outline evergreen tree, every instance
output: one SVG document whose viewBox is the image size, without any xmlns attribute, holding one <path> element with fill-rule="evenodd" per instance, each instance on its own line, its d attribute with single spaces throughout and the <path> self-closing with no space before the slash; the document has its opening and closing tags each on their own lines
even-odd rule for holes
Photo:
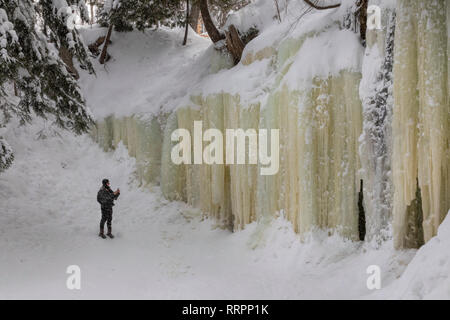
<svg viewBox="0 0 450 320">
<path fill-rule="evenodd" d="M 236 11 L 249 4 L 251 0 L 209 0 L 208 2 L 211 15 L 217 24 L 219 28 L 223 28 L 229 16 L 232 12 Z"/>
<path fill-rule="evenodd" d="M 13 154 L 12 149 L 6 141 L 5 139 L 0 136 L 0 172 L 4 171 L 6 169 L 10 166 L 14 159 L 14 155 Z"/>
<path fill-rule="evenodd" d="M 85 0 L 39 0 L 37 7 L 41 14 L 44 26 L 44 32 L 56 46 L 62 56 L 64 61 L 70 70 L 73 56 L 77 59 L 81 68 L 93 73 L 94 70 L 90 60 L 89 52 L 82 40 L 76 28 L 69 28 L 70 20 L 75 11 L 79 12 L 82 21 L 89 22 L 89 15 Z M 67 57 L 64 56 L 66 51 L 70 55 Z M 76 73 L 75 69 L 70 71 Z"/>
<path fill-rule="evenodd" d="M 138 30 L 143 31 L 148 28 L 157 27 L 162 24 L 171 27 L 184 24 L 183 7 L 184 0 L 162 0 L 158 1 L 150 0 L 106 0 L 100 11 L 99 19 L 101 25 L 108 26 L 108 30 L 105 39 L 101 54 L 99 60 L 100 64 L 104 64 L 108 60 L 108 55 L 107 51 L 113 27 L 118 31 L 131 31 L 135 26 Z"/>
<path fill-rule="evenodd" d="M 92 122 L 90 113 L 86 106 L 76 81 L 67 71 L 64 63 L 59 56 L 56 46 L 48 37 L 37 28 L 37 14 L 33 0 L 0 0 L 0 127 L 14 116 L 19 118 L 22 124 L 30 122 L 34 115 L 53 120 L 58 125 L 63 128 L 72 130 L 76 133 L 86 132 Z M 7 168 L 13 160 L 12 151 L 3 137 L 0 141 L 0 170 Z"/>
<path fill-rule="evenodd" d="M 104 4 L 100 6 L 98 15 L 99 23 L 104 26 L 113 25 L 116 31 L 131 31 L 134 27 L 141 31 L 161 25 L 172 27 L 184 25 L 185 19 L 184 7 L 185 5 L 185 0 L 161 0 L 157 1 L 153 0 L 106 0 Z"/>
</svg>

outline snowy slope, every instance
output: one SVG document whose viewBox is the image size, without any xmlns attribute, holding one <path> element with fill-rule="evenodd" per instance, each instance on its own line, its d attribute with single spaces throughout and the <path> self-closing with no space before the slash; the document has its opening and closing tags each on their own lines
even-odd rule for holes
<svg viewBox="0 0 450 320">
<path fill-rule="evenodd" d="M 186 47 L 181 45 L 185 29 L 170 29 L 162 27 L 156 30 L 136 31 L 124 33 L 113 32 L 108 52 L 113 58 L 103 66 L 94 60 L 97 76 L 90 76 L 83 72 L 80 84 L 89 106 L 93 111 L 98 120 L 113 114 L 117 117 L 143 113 L 155 114 L 185 107 L 189 104 L 190 96 L 207 95 L 224 92 L 240 95 L 241 101 L 249 103 L 266 99 L 269 91 L 273 89 L 275 78 L 280 76 L 280 69 L 283 65 L 275 67 L 271 56 L 246 66 L 242 63 L 230 69 L 231 65 L 230 58 L 213 49 L 212 41 L 199 36 L 191 29 Z M 322 76 L 335 75 L 343 69 L 357 71 L 361 68 L 361 62 L 363 53 L 357 35 L 347 30 L 339 30 L 337 23 L 353 1 L 345 0 L 338 10 L 312 11 L 302 2 L 293 2 L 289 4 L 289 10 L 285 12 L 284 4 L 280 2 L 283 18 L 281 23 L 274 17 L 275 9 L 273 0 L 255 0 L 248 6 L 230 16 L 227 25 L 234 24 L 243 32 L 253 27 L 258 27 L 259 35 L 247 44 L 243 53 L 243 59 L 266 48 L 276 48 L 287 52 L 298 49 L 288 47 L 307 34 L 329 30 L 309 39 L 300 52 L 283 66 L 296 61 L 283 83 L 296 88 L 299 81 L 314 76 Z M 93 43 L 98 37 L 106 34 L 105 28 L 96 27 L 79 28 L 86 43 Z M 282 44 L 284 48 L 278 48 Z"/>
<path fill-rule="evenodd" d="M 84 72 L 80 83 L 88 104 L 98 119 L 113 114 L 120 116 L 144 112 L 157 114 L 161 109 L 170 110 L 177 106 L 178 100 L 184 97 L 189 89 L 194 86 L 203 77 L 210 72 L 209 65 L 213 49 L 207 50 L 211 44 L 210 40 L 202 38 L 191 30 L 187 46 L 181 46 L 185 30 L 161 28 L 155 31 L 148 30 L 144 33 L 139 31 L 124 33 L 113 32 L 108 52 L 112 58 L 105 65 L 101 65 L 94 59 L 96 76 L 88 75 Z M 106 34 L 104 28 L 79 29 L 87 43 L 93 43 L 97 37 Z"/>
<path fill-rule="evenodd" d="M 449 250 L 450 246 L 450 211 L 446 218 L 439 227 L 438 234 L 418 250 L 414 258 L 410 263 L 398 281 L 386 288 L 386 290 L 376 294 L 375 297 L 380 297 L 384 294 L 391 298 L 396 299 L 450 299 L 450 254 Z"/>
<path fill-rule="evenodd" d="M 235 233 L 213 228 L 209 220 L 202 221 L 198 212 L 182 203 L 165 201 L 157 188 L 152 191 L 138 189 L 133 182 L 134 160 L 129 158 L 125 149 L 121 147 L 113 153 L 104 153 L 86 136 L 75 137 L 64 131 L 53 137 L 52 129 L 40 122 L 30 127 L 9 129 L 8 137 L 16 151 L 16 160 L 13 167 L 0 176 L 0 200 L 2 207 L 0 218 L 0 252 L 7 253 L 0 256 L 0 298 L 208 298 L 212 299 L 265 298 L 283 299 L 310 298 L 358 298 L 371 293 L 366 287 L 366 267 L 375 263 L 385 270 L 382 283 L 386 285 L 399 276 L 413 255 L 415 251 L 394 251 L 390 242 L 378 250 L 319 233 L 303 245 L 289 223 L 282 218 L 276 219 L 265 230 L 253 223 L 244 231 Z M 122 194 L 115 208 L 113 226 L 117 236 L 114 240 L 98 238 L 99 208 L 95 198 L 102 177 L 110 177 L 113 187 L 121 187 Z M 81 291 L 71 291 L 66 288 L 66 267 L 74 264 L 80 266 L 82 274 Z M 36 140 L 36 133 L 44 128 L 49 138 Z"/>
</svg>

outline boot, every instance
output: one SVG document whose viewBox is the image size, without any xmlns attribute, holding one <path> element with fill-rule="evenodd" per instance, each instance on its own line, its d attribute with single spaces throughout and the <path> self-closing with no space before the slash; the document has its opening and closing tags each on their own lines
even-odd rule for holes
<svg viewBox="0 0 450 320">
<path fill-rule="evenodd" d="M 112 240 L 114 237 L 114 235 L 112 233 L 112 228 L 108 228 L 108 231 L 107 236 L 111 238 Z"/>
<path fill-rule="evenodd" d="M 102 229 L 100 229 L 99 237 L 104 238 L 102 239 L 106 239 L 106 237 L 104 233 L 104 230 Z"/>
</svg>

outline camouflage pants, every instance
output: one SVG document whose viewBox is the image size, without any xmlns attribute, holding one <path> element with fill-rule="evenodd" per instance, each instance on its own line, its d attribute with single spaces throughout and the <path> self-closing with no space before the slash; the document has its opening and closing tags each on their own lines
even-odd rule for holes
<svg viewBox="0 0 450 320">
<path fill-rule="evenodd" d="M 105 230 L 104 229 L 105 221 L 109 230 L 111 230 L 112 216 L 112 210 L 102 210 L 102 214 L 100 224 L 100 229 L 103 230 Z"/>
</svg>

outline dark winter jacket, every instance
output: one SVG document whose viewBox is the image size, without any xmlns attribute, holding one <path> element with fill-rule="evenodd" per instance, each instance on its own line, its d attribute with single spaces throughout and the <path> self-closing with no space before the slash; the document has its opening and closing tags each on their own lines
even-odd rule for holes
<svg viewBox="0 0 450 320">
<path fill-rule="evenodd" d="M 100 203 L 102 211 L 105 210 L 110 211 L 114 205 L 114 201 L 118 198 L 120 194 L 115 195 L 113 191 L 110 188 L 103 186 L 102 187 L 98 192 L 97 197 L 97 201 Z"/>
</svg>

